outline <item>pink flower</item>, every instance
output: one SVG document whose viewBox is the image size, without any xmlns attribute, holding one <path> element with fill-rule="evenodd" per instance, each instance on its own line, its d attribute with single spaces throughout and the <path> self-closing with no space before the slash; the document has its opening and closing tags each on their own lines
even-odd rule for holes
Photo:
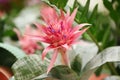
<svg viewBox="0 0 120 80">
<path fill-rule="evenodd" d="M 16 27 L 14 30 L 16 33 L 18 37 L 21 48 L 28 54 L 32 54 L 36 51 L 34 50 L 40 49 L 42 48 L 36 43 L 39 41 L 35 40 L 33 40 L 29 37 L 31 36 L 21 35 L 19 31 L 18 29 L 17 31 Z M 25 30 L 25 33 L 24 34 L 30 33 L 34 35 L 37 35 L 38 33 L 38 32 L 32 29 L 30 28 L 32 27 L 27 26 Z"/>
<path fill-rule="evenodd" d="M 68 49 L 74 44 L 78 42 L 78 40 L 83 33 L 87 30 L 87 28 L 80 30 L 83 26 L 88 25 L 90 24 L 84 23 L 85 24 L 80 24 L 74 27 L 73 26 L 74 19 L 77 11 L 77 9 L 75 9 L 71 15 L 69 14 L 71 13 L 67 12 L 66 16 L 62 10 L 61 10 L 60 14 L 57 14 L 54 8 L 49 7 L 45 6 L 41 9 L 41 15 L 45 23 L 44 25 L 38 24 L 36 22 L 36 25 L 41 32 L 42 33 L 38 36 L 32 36 L 32 38 L 39 40 L 48 44 L 50 45 L 46 48 L 44 50 L 42 53 L 42 58 L 43 60 L 49 50 L 52 49 L 54 50 L 51 60 L 50 64 L 48 68 L 47 73 L 50 71 L 56 59 L 59 52 L 61 53 L 63 63 L 66 65 L 69 65 L 69 60 L 67 54 L 67 49 Z"/>
</svg>

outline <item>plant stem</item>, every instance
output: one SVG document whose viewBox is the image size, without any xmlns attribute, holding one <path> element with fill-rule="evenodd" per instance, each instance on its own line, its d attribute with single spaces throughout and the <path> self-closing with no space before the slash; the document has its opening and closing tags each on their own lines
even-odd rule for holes
<svg viewBox="0 0 120 80">
<path fill-rule="evenodd" d="M 104 50 L 102 48 L 98 43 L 98 42 L 94 37 L 88 29 L 87 33 L 90 37 L 95 43 L 97 46 L 100 52 L 101 51 Z"/>
<path fill-rule="evenodd" d="M 96 39 L 91 33 L 90 31 L 87 31 L 87 33 L 95 43 L 99 49 L 99 52 L 103 50 L 103 48 L 99 45 L 97 40 Z M 107 63 L 107 65 L 111 71 L 112 73 L 113 74 L 118 75 L 118 74 L 114 66 L 114 65 L 111 64 L 113 63 Z"/>
<path fill-rule="evenodd" d="M 113 73 L 111 74 L 119 75 L 114 66 L 114 65 L 111 64 L 113 63 L 107 63 L 107 65 L 111 71 Z"/>
</svg>

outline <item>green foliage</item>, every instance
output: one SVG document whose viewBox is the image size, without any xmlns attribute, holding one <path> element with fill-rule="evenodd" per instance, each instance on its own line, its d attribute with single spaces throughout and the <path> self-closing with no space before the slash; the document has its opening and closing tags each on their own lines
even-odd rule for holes
<svg viewBox="0 0 120 80">
<path fill-rule="evenodd" d="M 87 22 L 87 17 L 85 16 L 88 16 L 89 7 L 90 3 L 90 0 L 88 0 L 86 3 L 85 7 L 83 8 L 82 13 L 79 17 L 80 17 L 79 20 L 80 22 L 81 20 L 81 24 L 83 22 Z"/>
<path fill-rule="evenodd" d="M 7 14 L 3 16 L 6 18 L 2 19 L 4 20 L 0 19 L 0 32 L 1 30 L 0 38 L 0 42 L 3 42 L 3 38 L 5 37 L 9 37 L 14 40 L 15 40 L 14 37 L 16 37 L 15 33 L 13 31 L 14 26 L 15 28 L 15 24 L 13 22 L 14 17 L 18 14 L 17 13 L 13 11 L 14 12 L 10 11 L 12 12 L 8 14 L 10 15 Z"/>
<path fill-rule="evenodd" d="M 10 52 L 5 49 L 0 47 L 0 66 L 2 66 L 11 67 L 13 63 L 17 60 L 15 56 L 10 53 Z"/>
<path fill-rule="evenodd" d="M 110 0 L 112 1 L 107 0 L 103 0 L 104 5 L 109 11 L 109 16 L 114 20 L 115 24 L 116 25 L 114 31 L 113 29 L 114 33 L 114 36 L 116 40 L 118 45 L 120 44 L 120 35 L 119 37 L 120 33 L 120 0 Z"/>
<path fill-rule="evenodd" d="M 63 65 L 60 65 L 53 67 L 51 71 L 47 74 L 40 75 L 39 77 L 35 78 L 35 80 L 44 80 L 42 79 L 49 80 L 78 80 L 78 75 L 71 69 L 67 66 Z"/>
<path fill-rule="evenodd" d="M 81 59 L 79 55 L 77 55 L 74 59 L 72 63 L 71 64 L 71 68 L 79 75 L 81 71 L 82 64 Z"/>
<path fill-rule="evenodd" d="M 37 76 L 47 71 L 46 70 L 46 69 L 48 65 L 48 63 L 46 62 L 43 63 L 40 58 L 40 56 L 33 54 L 35 55 L 32 55 L 26 56 L 18 60 L 13 64 L 12 69 L 14 74 L 15 80 L 29 80 L 36 77 Z"/>
<path fill-rule="evenodd" d="M 12 65 L 16 60 L 21 58 L 25 56 L 25 53 L 21 50 L 16 47 L 12 46 L 8 44 L 0 43 L 0 65 L 4 66 L 11 67 Z"/>
<path fill-rule="evenodd" d="M 120 61 L 120 56 L 119 58 L 120 54 L 120 47 L 119 46 L 117 47 L 111 47 L 104 50 L 97 55 L 88 62 L 84 68 L 82 72 L 81 79 L 79 80 L 88 80 L 88 79 L 90 76 L 92 74 L 102 65 L 108 62 L 115 62 Z M 114 57 L 113 55 L 114 53 Z"/>
<path fill-rule="evenodd" d="M 107 47 L 115 45 L 115 39 L 112 37 L 110 36 L 113 36 L 113 32 L 111 32 L 112 30 L 111 23 L 110 25 L 110 20 L 108 16 L 105 16 L 99 13 L 98 12 L 98 5 L 95 6 L 93 10 L 94 11 L 89 11 L 90 0 L 89 0 L 85 3 L 87 4 L 83 7 L 81 7 L 81 6 L 77 1 L 73 4 L 79 6 L 78 9 L 77 15 L 75 19 L 76 22 L 79 23 L 86 23 L 84 22 L 89 23 L 93 25 L 88 29 L 87 33 L 85 33 L 84 38 L 85 39 L 89 40 L 90 42 L 92 38 L 91 38 L 90 34 L 95 38 L 97 42 L 101 42 L 102 44 L 101 46 L 103 49 Z M 73 12 L 74 6 L 73 9 L 71 9 Z M 107 18 L 104 18 L 105 17 Z"/>
<path fill-rule="evenodd" d="M 46 78 L 50 80 L 88 80 L 89 78 L 99 67 L 108 62 L 115 62 L 120 61 L 120 56 L 119 58 L 120 54 L 119 55 L 120 51 L 120 47 L 118 46 L 116 47 L 110 47 L 104 50 L 97 55 L 92 58 L 86 65 L 82 70 L 80 74 L 80 78 L 78 78 L 77 72 L 74 72 L 73 70 L 66 66 L 61 65 L 53 67 L 51 71 L 50 71 L 48 75 L 44 75 L 46 76 L 44 78 Z M 43 79 L 43 78 L 40 78 L 40 77 L 35 80 L 38 80 Z M 114 57 L 113 55 L 114 53 Z M 76 60 L 75 58 L 74 60 Z"/>
<path fill-rule="evenodd" d="M 116 8 L 115 10 L 113 6 L 114 2 L 118 1 L 117 2 L 120 0 L 117 0 L 113 2 L 113 0 L 111 2 L 107 0 L 103 0 L 103 2 L 106 8 L 110 11 L 110 15 L 111 17 L 114 21 L 118 21 L 120 18 L 119 16 L 120 14 L 119 15 L 120 10 L 118 9 L 120 5 L 115 6 Z"/>
<path fill-rule="evenodd" d="M 66 5 L 68 0 L 49 0 L 50 3 L 55 5 L 60 9 L 64 9 L 64 8 Z"/>
<path fill-rule="evenodd" d="M 81 4 L 76 0 L 75 0 L 74 4 L 72 8 L 70 8 L 71 12 L 77 7 L 78 7 L 78 11 L 76 15 L 75 20 L 78 23 L 88 23 L 92 24 L 92 25 L 87 32 L 87 33 L 84 34 L 83 39 L 85 39 L 89 41 L 94 41 L 98 47 L 100 52 L 95 56 L 84 66 L 82 64 L 82 58 L 78 55 L 76 56 L 70 66 L 72 68 L 70 68 L 67 66 L 61 65 L 53 67 L 51 71 L 47 74 L 45 73 L 48 65 L 47 61 L 43 63 L 39 55 L 32 55 L 26 56 L 24 52 L 13 46 L 6 44 L 0 43 L 0 65 L 2 65 L 10 67 L 12 66 L 12 69 L 14 73 L 15 80 L 31 80 L 29 79 L 37 80 L 41 80 L 45 79 L 49 80 L 89 80 L 89 78 L 97 69 L 97 75 L 99 75 L 102 71 L 103 69 L 107 69 L 109 68 L 111 70 L 114 68 L 114 65 L 104 64 L 108 62 L 113 62 L 120 61 L 120 48 L 119 46 L 111 47 L 109 46 L 112 46 L 116 44 L 116 39 L 119 43 L 120 37 L 120 12 L 120 0 L 103 0 L 103 2 L 106 8 L 109 10 L 110 14 L 107 16 L 100 13 L 98 13 L 98 4 L 94 7 L 93 11 L 89 11 L 90 0 L 87 0 L 85 6 L 81 6 Z M 17 6 L 14 2 L 12 6 L 16 8 L 10 11 L 8 16 L 3 20 L 0 20 L 0 29 L 1 33 L 0 36 L 0 40 L 2 43 L 2 38 L 6 36 L 13 37 L 15 37 L 16 36 L 12 30 L 14 27 L 15 26 L 13 22 L 12 23 L 13 18 L 17 16 L 17 13 L 21 10 L 22 6 L 22 4 L 20 3 L 21 6 Z M 53 5 L 60 9 L 63 9 L 65 12 L 64 8 L 65 8 L 68 1 L 69 0 L 43 0 L 49 2 L 49 5 Z M 109 16 L 113 19 L 116 25 L 116 27 L 114 30 L 111 25 Z M 114 79 L 116 80 L 120 78 L 118 77 L 114 76 L 116 77 L 109 77 L 104 80 L 110 80 Z M 86 49 L 82 52 L 85 54 L 86 52 L 84 51 L 88 51 L 90 50 Z M 89 55 L 94 55 L 98 52 L 95 52 L 95 54 L 91 54 Z M 79 55 L 80 49 L 78 53 L 76 50 L 75 50 Z M 100 41 L 101 45 L 99 45 L 99 43 Z M 117 2 L 117 5 L 114 4 Z M 110 73 L 114 72 L 114 71 L 110 71 L 112 72 Z M 78 47 L 79 49 L 81 48 L 79 47 Z M 107 48 L 107 47 L 109 47 L 111 48 Z"/>
<path fill-rule="evenodd" d="M 78 80 L 78 77 L 76 73 L 71 69 L 67 66 L 61 65 L 59 65 L 53 68 L 52 69 L 48 75 L 50 75 L 55 78 L 61 80 Z"/>
<path fill-rule="evenodd" d="M 5 0 L 1 2 L 0 5 L 0 14 L 2 10 L 3 12 L 2 19 L 0 15 L 0 42 L 3 42 L 3 38 L 7 36 L 8 38 L 9 36 L 12 40 L 16 40 L 16 36 L 14 32 L 13 31 L 14 26 L 15 28 L 15 23 L 14 25 L 13 21 L 16 16 L 18 16 L 18 14 L 24 6 L 24 0 L 19 1 L 15 0 L 10 0 L 12 1 L 6 0 Z"/>
<path fill-rule="evenodd" d="M 75 20 L 77 23 L 88 23 L 92 24 L 92 28 L 91 26 L 85 35 L 84 34 L 84 39 L 86 39 L 90 41 L 93 40 L 95 42 L 99 49 L 101 51 L 106 48 L 110 46 L 112 46 L 116 44 L 116 39 L 114 37 L 114 33 L 111 25 L 109 16 L 102 15 L 101 13 L 98 13 L 98 5 L 95 6 L 93 10 L 94 11 L 89 11 L 90 0 L 87 1 L 85 6 L 84 7 L 82 6 L 81 5 L 78 1 L 77 3 L 77 0 L 75 0 L 73 7 L 74 8 L 69 9 L 71 10 L 71 13 L 77 6 L 78 8 L 78 10 Z M 88 71 L 84 70 L 86 71 L 82 71 L 81 79 L 86 80 L 88 80 L 89 76 L 98 69 L 99 66 L 104 64 L 104 63 L 100 62 L 102 63 L 98 63 L 98 65 L 96 65 L 97 66 L 91 69 L 90 70 L 88 67 L 90 67 L 92 67 L 87 65 L 88 66 L 87 68 L 85 68 L 86 70 L 88 68 L 88 69 Z M 97 63 L 96 61 L 94 64 L 94 61 L 90 63 L 93 65 L 96 63 L 97 64 Z M 103 55 L 105 54 L 109 54 L 106 52 L 103 54 L 102 55 L 106 56 L 108 55 Z M 104 58 L 100 56 L 99 60 L 100 59 L 101 60 Z M 101 42 L 101 44 L 99 47 L 99 42 Z M 107 58 L 106 57 L 105 61 L 107 62 Z M 74 70 L 73 66 L 72 69 Z M 102 69 L 101 67 L 100 71 Z M 99 52 L 98 54 L 100 54 Z M 97 61 L 97 59 L 95 60 Z M 111 61 L 112 63 L 112 60 Z"/>
<path fill-rule="evenodd" d="M 1 30 L 0 37 L 0 42 L 2 42 L 2 38 L 4 33 L 3 34 L 4 30 L 4 21 L 0 19 L 0 32 Z"/>
<path fill-rule="evenodd" d="M 12 54 L 18 59 L 22 58 L 27 55 L 23 52 L 23 51 L 16 47 L 8 44 L 2 43 L 0 43 L 0 47 L 4 49 L 10 53 L 6 53 L 8 54 Z"/>
<path fill-rule="evenodd" d="M 94 8 L 88 20 L 90 22 L 94 22 L 94 20 L 95 20 L 98 13 L 97 14 L 98 8 L 98 3 Z"/>
<path fill-rule="evenodd" d="M 12 46 L 8 44 L 0 43 L 0 65 L 4 66 L 11 67 L 12 65 L 16 60 L 21 58 L 25 56 L 25 53 L 21 50 L 16 47 Z"/>
</svg>

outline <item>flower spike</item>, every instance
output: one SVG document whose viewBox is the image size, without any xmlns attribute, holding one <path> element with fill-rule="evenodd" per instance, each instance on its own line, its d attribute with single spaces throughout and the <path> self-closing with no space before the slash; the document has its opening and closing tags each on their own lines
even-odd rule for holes
<svg viewBox="0 0 120 80">
<path fill-rule="evenodd" d="M 61 54 L 62 60 L 64 64 L 64 65 L 68 65 L 69 67 L 69 58 L 67 54 L 67 51 L 72 45 L 77 43 L 79 38 L 80 38 L 80 37 L 88 28 L 81 29 L 85 26 L 89 26 L 91 24 L 86 23 L 80 24 L 74 27 L 73 25 L 74 19 L 76 15 L 77 11 L 77 8 L 76 8 L 71 15 L 69 11 L 68 10 L 67 14 L 64 14 L 64 13 L 61 9 L 60 14 L 57 14 L 56 10 L 54 8 L 47 6 L 46 6 L 42 8 L 40 12 L 44 22 L 45 22 L 45 26 L 44 24 L 35 24 L 38 28 L 38 29 L 40 32 L 39 36 L 31 36 L 31 38 L 36 37 L 36 39 L 48 44 L 48 47 L 45 48 L 42 53 L 42 61 L 47 54 L 49 50 L 53 50 L 54 52 L 52 57 L 51 60 L 50 64 L 48 68 L 47 73 L 49 73 L 49 72 L 53 66 L 55 61 L 58 54 L 59 53 Z"/>
</svg>

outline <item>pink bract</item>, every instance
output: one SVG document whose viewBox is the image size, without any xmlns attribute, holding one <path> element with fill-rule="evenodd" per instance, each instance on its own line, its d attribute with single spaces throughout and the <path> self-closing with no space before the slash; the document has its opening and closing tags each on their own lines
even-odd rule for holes
<svg viewBox="0 0 120 80">
<path fill-rule="evenodd" d="M 15 28 L 14 30 L 16 33 L 18 37 L 21 48 L 27 53 L 25 54 L 33 54 L 37 49 L 41 49 L 41 45 L 40 47 L 37 43 L 39 41 L 35 40 L 32 40 L 30 36 L 26 36 L 25 34 L 30 33 L 34 35 L 37 35 L 39 33 L 37 31 L 32 29 L 31 27 L 27 26 L 23 35 L 19 32 L 19 30 Z"/>
<path fill-rule="evenodd" d="M 35 23 L 35 24 L 41 32 L 42 33 L 38 35 L 40 36 L 30 36 L 33 38 L 37 40 L 39 40 L 45 43 L 49 44 L 49 46 L 44 49 L 42 53 L 42 59 L 44 59 L 44 58 L 48 52 L 48 51 L 52 49 L 54 50 L 53 55 L 51 59 L 51 61 L 47 71 L 47 73 L 50 71 L 57 57 L 58 53 L 61 53 L 62 59 L 63 64 L 68 65 L 69 65 L 69 61 L 67 53 L 67 50 L 74 44 L 78 42 L 78 40 L 83 33 L 88 29 L 86 28 L 85 28 L 81 30 L 78 29 L 80 29 L 84 26 L 89 25 L 88 23 L 80 24 L 76 26 L 73 27 L 73 24 L 74 20 L 77 10 L 77 8 L 76 8 L 71 15 L 70 12 L 67 12 L 67 14 L 63 14 L 65 13 L 61 10 L 59 15 L 54 8 L 46 6 L 44 6 L 43 8 L 42 6 L 41 12 L 40 10 L 41 14 L 41 15 L 45 23 L 44 25 L 42 24 Z"/>
</svg>

